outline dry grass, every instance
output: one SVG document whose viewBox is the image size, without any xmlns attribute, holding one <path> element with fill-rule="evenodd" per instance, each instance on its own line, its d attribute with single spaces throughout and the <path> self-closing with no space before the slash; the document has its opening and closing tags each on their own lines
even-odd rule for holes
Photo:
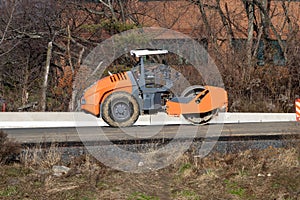
<svg viewBox="0 0 300 200">
<path fill-rule="evenodd" d="M 138 199 L 142 200 L 151 199 L 171 199 L 186 200 L 209 199 L 274 199 L 279 200 L 300 199 L 300 145 L 296 145 L 285 148 L 269 148 L 262 150 L 248 150 L 233 154 L 212 154 L 204 158 L 197 158 L 193 152 L 188 152 L 183 155 L 173 164 L 163 169 L 146 173 L 135 174 L 118 171 L 108 168 L 89 155 L 84 155 L 74 158 L 66 166 L 72 169 L 66 174 L 59 177 L 54 176 L 51 167 L 61 163 L 61 154 L 54 144 L 47 152 L 43 154 L 41 148 L 31 149 L 31 153 L 23 154 L 22 163 L 11 165 L 0 165 L 0 199 L 102 199 Z"/>
<path fill-rule="evenodd" d="M 20 160 L 22 164 L 26 167 L 38 168 L 43 169 L 49 169 L 53 166 L 60 163 L 62 158 L 62 154 L 60 150 L 57 146 L 56 144 L 51 144 L 50 148 L 46 150 L 41 147 L 41 145 L 36 146 L 32 148 L 29 148 L 24 151 L 20 154 Z"/>
</svg>

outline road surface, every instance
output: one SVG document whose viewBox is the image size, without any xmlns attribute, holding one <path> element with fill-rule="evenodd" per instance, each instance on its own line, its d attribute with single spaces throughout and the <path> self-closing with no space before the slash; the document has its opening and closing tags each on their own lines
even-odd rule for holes
<svg viewBox="0 0 300 200">
<path fill-rule="evenodd" d="M 88 127 L 76 128 L 72 127 L 68 128 L 36 128 L 14 129 L 1 129 L 8 134 L 8 137 L 22 143 L 62 142 L 79 142 L 83 140 L 88 141 L 113 141 L 124 140 L 147 139 L 171 139 L 175 137 L 197 138 L 212 137 L 236 137 L 234 136 L 240 137 L 253 136 L 257 137 L 291 135 L 300 135 L 300 122 L 277 122 L 273 123 L 254 123 L 232 124 L 226 124 L 222 125 L 216 124 L 202 126 L 186 125 L 150 126 L 139 126 L 124 128 L 100 127 Z"/>
</svg>

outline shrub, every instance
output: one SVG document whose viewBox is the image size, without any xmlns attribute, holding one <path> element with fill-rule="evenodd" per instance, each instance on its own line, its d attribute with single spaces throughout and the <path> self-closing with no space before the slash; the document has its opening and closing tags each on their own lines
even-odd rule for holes
<svg viewBox="0 0 300 200">
<path fill-rule="evenodd" d="M 18 143 L 9 139 L 7 136 L 7 134 L 1 130 L 0 131 L 0 164 L 6 164 L 12 162 L 21 151 L 21 145 Z"/>
</svg>

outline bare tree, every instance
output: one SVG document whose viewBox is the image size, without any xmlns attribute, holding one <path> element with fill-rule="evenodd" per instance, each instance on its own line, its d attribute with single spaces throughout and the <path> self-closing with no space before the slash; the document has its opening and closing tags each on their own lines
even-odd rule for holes
<svg viewBox="0 0 300 200">
<path fill-rule="evenodd" d="M 227 17 L 226 16 L 222 9 L 220 4 L 220 0 L 216 0 L 217 5 L 217 9 L 222 21 L 224 27 L 225 27 L 227 34 L 229 46 L 230 49 L 234 48 L 232 46 L 232 39 L 234 36 L 234 34 L 231 27 L 229 22 L 231 21 L 228 19 L 227 18 L 229 18 L 229 14 L 228 10 L 227 3 L 225 3 L 225 8 L 227 13 Z"/>
<path fill-rule="evenodd" d="M 249 2 L 245 2 L 246 10 L 248 18 L 248 29 L 247 46 L 247 63 L 249 67 L 252 66 L 252 58 L 253 40 L 254 22 L 254 6 L 252 2 L 250 0 Z"/>
<path fill-rule="evenodd" d="M 39 85 L 42 79 L 41 72 L 42 67 L 45 63 L 45 55 L 47 43 L 47 40 L 51 40 L 56 31 L 56 27 L 53 26 L 57 16 L 57 7 L 55 2 L 51 1 L 45 2 L 38 0 L 23 0 L 21 1 L 6 1 L 5 7 L 0 7 L 2 15 L 0 17 L 0 29 L 2 33 L 0 41 L 0 53 L 1 81 L 1 85 L 3 94 L 8 100 L 12 101 L 8 103 L 13 107 L 10 109 L 15 109 L 31 101 L 35 101 L 39 100 L 40 95 L 38 95 L 41 87 Z"/>
<path fill-rule="evenodd" d="M 269 27 L 270 27 L 276 38 L 280 46 L 283 51 L 284 55 L 284 59 L 287 60 L 286 48 L 285 44 L 284 44 L 281 36 L 278 32 L 271 20 L 271 17 L 269 11 L 270 7 L 270 3 L 269 0 L 263 0 L 262 2 L 257 0 L 253 0 L 253 3 L 258 7 L 261 12 L 262 16 L 262 21 L 264 29 L 264 33 L 265 37 L 269 38 Z"/>
<path fill-rule="evenodd" d="M 7 8 L 5 8 L 8 15 L 9 16 L 8 19 L 1 19 L 7 24 L 2 28 L 5 30 L 1 30 L 0 28 L 0 32 L 2 36 L 0 39 L 0 47 L 1 45 L 5 39 L 8 33 L 9 27 L 10 26 L 13 19 L 13 17 L 15 10 L 16 5 L 16 1 L 13 1 L 12 4 L 11 9 Z M 4 10 L 3 7 L 2 10 Z"/>
<path fill-rule="evenodd" d="M 46 64 L 44 74 L 44 80 L 42 90 L 41 107 L 42 111 L 46 111 L 46 96 L 48 84 L 48 80 L 50 65 L 52 54 L 52 50 L 53 44 L 52 46 L 52 41 L 48 43 L 47 51 Z"/>
</svg>

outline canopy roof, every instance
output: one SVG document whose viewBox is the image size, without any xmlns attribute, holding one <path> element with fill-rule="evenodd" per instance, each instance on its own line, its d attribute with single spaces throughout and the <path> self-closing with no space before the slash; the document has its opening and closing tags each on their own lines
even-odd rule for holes
<svg viewBox="0 0 300 200">
<path fill-rule="evenodd" d="M 144 56 L 147 55 L 153 55 L 160 54 L 164 54 L 168 53 L 168 50 L 150 50 L 147 49 L 143 50 L 132 50 L 131 49 L 130 54 L 135 56 L 138 57 Z"/>
</svg>

